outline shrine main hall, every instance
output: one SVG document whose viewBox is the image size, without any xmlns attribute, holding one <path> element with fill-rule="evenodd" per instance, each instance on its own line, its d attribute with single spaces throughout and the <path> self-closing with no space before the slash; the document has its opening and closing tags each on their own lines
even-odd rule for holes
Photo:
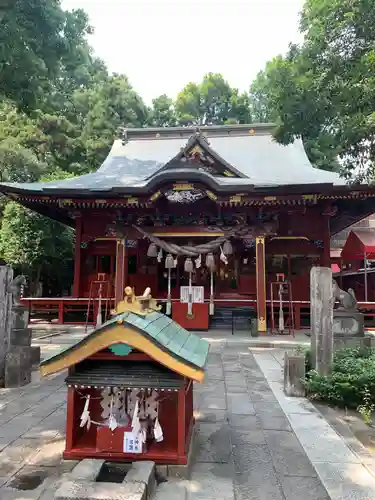
<svg viewBox="0 0 375 500">
<path fill-rule="evenodd" d="M 364 184 L 350 185 L 336 173 L 316 169 L 311 165 L 300 138 L 286 146 L 276 142 L 272 137 L 273 126 L 268 124 L 190 127 L 126 129 L 114 143 L 106 159 L 97 171 L 74 178 L 44 183 L 2 183 L 0 187 L 2 193 L 32 210 L 76 229 L 74 281 L 70 297 L 25 297 L 31 308 L 57 308 L 59 322 L 83 322 L 87 309 L 92 323 L 98 315 L 108 316 L 110 311 L 124 296 L 124 288 L 131 285 L 139 295 L 148 287 L 169 314 L 183 327 L 191 330 L 208 329 L 221 309 L 252 308 L 255 312 L 258 332 L 266 332 L 273 323 L 273 312 L 283 300 L 287 323 L 299 330 L 308 313 L 310 296 L 309 279 L 311 266 L 330 266 L 330 240 L 332 235 L 375 212 L 375 188 Z"/>
</svg>

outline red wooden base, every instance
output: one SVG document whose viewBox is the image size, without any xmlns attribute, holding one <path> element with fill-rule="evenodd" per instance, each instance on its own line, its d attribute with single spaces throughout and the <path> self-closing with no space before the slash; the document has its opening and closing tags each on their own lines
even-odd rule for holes
<svg viewBox="0 0 375 500">
<path fill-rule="evenodd" d="M 174 302 L 172 305 L 172 319 L 178 323 L 181 326 L 187 330 L 208 330 L 209 324 L 209 303 L 194 303 L 192 309 L 193 313 L 191 317 L 188 317 L 188 304 L 179 302 Z"/>
<path fill-rule="evenodd" d="M 165 393 L 161 398 L 159 408 L 159 420 L 163 430 L 164 437 L 163 441 L 158 443 L 152 440 L 146 443 L 142 453 L 125 453 L 123 448 L 124 438 L 124 432 L 132 430 L 130 428 L 120 427 L 112 431 L 106 427 L 91 425 L 89 430 L 80 427 L 79 423 L 85 400 L 80 394 L 84 393 L 91 396 L 90 415 L 94 421 L 100 421 L 102 409 L 100 405 L 99 391 L 95 389 L 81 389 L 79 394 L 72 386 L 68 388 L 66 442 L 66 448 L 63 455 L 65 459 L 98 458 L 108 460 L 128 462 L 143 460 L 150 460 L 160 464 L 186 465 L 191 444 L 194 424 L 193 411 L 193 385 L 189 380 L 185 380 L 178 392 Z"/>
<path fill-rule="evenodd" d="M 63 458 L 67 460 L 80 460 L 86 458 L 91 458 L 100 459 L 123 462 L 131 462 L 144 460 L 153 461 L 158 464 L 183 465 L 187 465 L 187 455 L 180 457 L 175 452 L 166 450 L 158 452 L 154 452 L 150 449 L 147 453 L 137 454 L 131 454 L 102 452 L 89 448 L 78 448 L 68 451 L 64 451 Z"/>
</svg>

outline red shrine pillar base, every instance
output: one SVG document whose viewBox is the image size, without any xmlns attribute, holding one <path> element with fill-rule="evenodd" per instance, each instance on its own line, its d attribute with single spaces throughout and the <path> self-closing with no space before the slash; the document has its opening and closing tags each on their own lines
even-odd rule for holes
<svg viewBox="0 0 375 500">
<path fill-rule="evenodd" d="M 258 332 L 263 333 L 267 333 L 266 314 L 266 287 L 265 264 L 265 240 L 264 236 L 256 237 L 256 281 L 257 303 L 257 320 Z"/>
</svg>

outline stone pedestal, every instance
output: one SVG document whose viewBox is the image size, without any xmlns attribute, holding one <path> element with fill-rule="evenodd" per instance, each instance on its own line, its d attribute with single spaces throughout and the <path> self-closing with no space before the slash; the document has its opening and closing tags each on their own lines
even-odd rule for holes
<svg viewBox="0 0 375 500">
<path fill-rule="evenodd" d="M 41 350 L 40 346 L 32 346 L 30 347 L 31 355 L 31 362 L 33 367 L 39 367 L 41 359 Z"/>
<path fill-rule="evenodd" d="M 18 304 L 13 306 L 11 315 L 12 325 L 9 341 L 9 349 L 5 359 L 5 387 L 20 387 L 31 382 L 31 376 L 32 366 L 40 362 L 40 348 L 36 348 L 31 347 L 32 335 L 32 331 L 28 328 L 29 312 L 24 306 Z"/>
<path fill-rule="evenodd" d="M 310 288 L 311 310 L 311 357 L 313 368 L 315 368 L 320 375 L 327 375 L 331 370 L 333 358 L 333 302 L 334 304 L 332 281 L 332 272 L 331 268 L 323 267 L 312 267 L 310 274 Z"/>
<path fill-rule="evenodd" d="M 301 397 L 305 396 L 305 389 L 302 381 L 305 375 L 305 355 L 290 354 L 286 351 L 284 355 L 284 390 L 286 395 L 291 396 Z"/>
<path fill-rule="evenodd" d="M 13 329 L 11 333 L 10 342 L 10 347 L 15 346 L 20 346 L 29 347 L 31 346 L 32 336 L 32 330 L 29 328 L 21 328 L 17 329 Z"/>
<path fill-rule="evenodd" d="M 27 308 L 22 305 L 18 304 L 20 305 L 14 305 L 12 308 L 12 329 L 23 329 L 28 327 L 29 319 L 29 312 Z"/>
<path fill-rule="evenodd" d="M 348 348 L 354 348 L 367 349 L 372 347 L 371 337 L 367 336 L 352 336 L 344 335 L 338 336 L 334 335 L 334 351 L 337 351 L 341 349 Z"/>
<path fill-rule="evenodd" d="M 333 328 L 334 336 L 337 337 L 345 336 L 350 337 L 364 337 L 364 314 L 355 311 L 337 310 L 333 310 Z"/>
<path fill-rule="evenodd" d="M 10 388 L 21 387 L 31 382 L 32 361 L 31 352 L 31 347 L 19 346 L 12 346 L 6 355 L 5 364 L 5 387 Z"/>
</svg>

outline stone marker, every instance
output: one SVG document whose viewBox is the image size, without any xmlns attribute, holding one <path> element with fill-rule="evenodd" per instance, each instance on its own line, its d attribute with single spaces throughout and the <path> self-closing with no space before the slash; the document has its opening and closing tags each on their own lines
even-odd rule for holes
<svg viewBox="0 0 375 500">
<path fill-rule="evenodd" d="M 4 385 L 5 371 L 5 359 L 9 348 L 11 327 L 11 318 L 12 296 L 10 287 L 13 280 L 13 271 L 11 267 L 7 266 L 0 266 L 0 375 L 1 385 Z"/>
<path fill-rule="evenodd" d="M 40 348 L 31 347 L 32 335 L 32 330 L 28 328 L 29 318 L 29 312 L 27 308 L 20 303 L 21 297 L 21 289 L 24 285 L 26 281 L 25 277 L 22 274 L 11 281 L 9 289 L 11 291 L 12 303 L 10 319 L 11 326 L 7 352 L 5 359 L 5 374 L 4 378 L 5 386 L 11 388 L 20 387 L 31 382 L 32 365 L 40 364 Z"/>
<path fill-rule="evenodd" d="M 331 268 L 323 267 L 312 267 L 310 274 L 310 297 L 311 303 L 310 307 L 311 313 L 311 358 L 313 367 L 321 375 L 327 375 L 331 370 L 333 358 L 333 305 L 334 301 L 333 294 L 332 271 Z"/>
<path fill-rule="evenodd" d="M 302 381 L 305 375 L 305 356 L 300 354 L 290 354 L 285 350 L 284 359 L 284 390 L 287 396 L 305 397 L 305 389 L 304 385 Z"/>
</svg>

